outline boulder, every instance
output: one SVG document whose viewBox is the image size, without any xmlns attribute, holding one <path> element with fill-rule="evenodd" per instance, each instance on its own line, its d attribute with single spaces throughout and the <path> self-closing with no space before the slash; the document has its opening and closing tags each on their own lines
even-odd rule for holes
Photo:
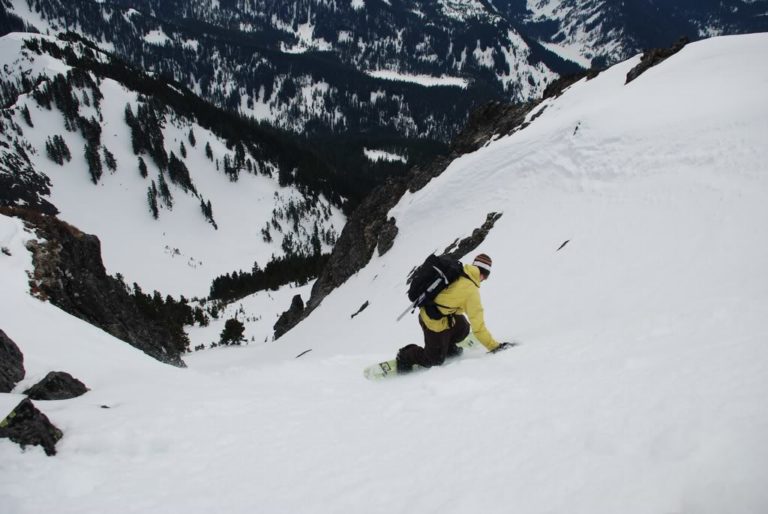
<svg viewBox="0 0 768 514">
<path fill-rule="evenodd" d="M 65 372 L 50 372 L 45 378 L 24 392 L 28 397 L 34 400 L 64 400 L 78 397 L 86 393 L 88 389 L 82 382 Z"/>
<path fill-rule="evenodd" d="M 10 393 L 19 381 L 23 379 L 25 375 L 25 370 L 23 364 L 23 355 L 14 341 L 9 338 L 1 329 L 0 331 L 0 393 Z"/>
<path fill-rule="evenodd" d="M 22 447 L 40 445 L 48 456 L 52 456 L 56 454 L 55 444 L 63 437 L 63 432 L 52 424 L 47 417 L 35 407 L 31 400 L 25 398 L 13 411 L 0 422 L 0 437 L 8 438 Z"/>
</svg>

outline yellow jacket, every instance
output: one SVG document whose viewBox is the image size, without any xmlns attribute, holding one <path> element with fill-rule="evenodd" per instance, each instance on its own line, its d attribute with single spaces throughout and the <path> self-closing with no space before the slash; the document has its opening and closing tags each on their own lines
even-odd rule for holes
<svg viewBox="0 0 768 514">
<path fill-rule="evenodd" d="M 485 325 L 484 314 L 479 292 L 480 282 L 480 271 L 478 267 L 467 263 L 464 268 L 467 277 L 462 276 L 437 295 L 435 302 L 442 313 L 447 314 L 462 315 L 466 314 L 469 319 L 472 331 L 479 342 L 489 350 L 494 350 L 500 345 L 492 336 Z M 420 310 L 420 318 L 426 327 L 433 332 L 441 332 L 450 328 L 448 316 L 437 320 L 430 318 L 423 307 Z"/>
</svg>

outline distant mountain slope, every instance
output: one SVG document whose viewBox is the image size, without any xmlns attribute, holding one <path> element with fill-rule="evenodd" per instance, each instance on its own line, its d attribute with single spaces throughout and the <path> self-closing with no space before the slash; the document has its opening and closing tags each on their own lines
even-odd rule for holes
<svg viewBox="0 0 768 514">
<path fill-rule="evenodd" d="M 683 36 L 693 40 L 719 35 L 768 31 L 768 3 L 764 0 L 674 0 L 659 2 L 652 0 L 627 0 L 620 2 L 596 0 L 497 0 L 493 3 L 508 16 L 525 19 L 524 25 L 528 34 L 537 39 L 554 52 L 564 56 L 570 56 L 578 62 L 599 67 L 615 63 L 643 50 L 669 45 Z"/>
<path fill-rule="evenodd" d="M 128 282 L 167 293 L 205 296 L 214 277 L 239 269 L 250 270 L 256 261 L 262 268 L 276 256 L 310 255 L 329 251 L 344 220 L 339 208 L 340 198 L 328 185 L 329 171 L 312 153 L 297 146 L 289 137 L 276 134 L 208 105 L 194 95 L 132 69 L 78 38 L 65 40 L 44 36 L 13 34 L 0 38 L 0 57 L 5 74 L 2 83 L 3 105 L 0 138 L 0 180 L 4 186 L 0 198 L 4 205 L 25 205 L 51 212 L 59 211 L 62 219 L 101 238 L 107 271 L 121 273 Z"/>
<path fill-rule="evenodd" d="M 683 35 L 693 39 L 712 35 L 767 30 L 766 0 L 734 0 L 730 2 L 677 0 L 660 4 L 647 0 L 631 0 L 618 4 L 601 0 L 410 1 L 330 2 L 316 0 L 211 2 L 198 0 L 125 0 L 116 4 L 78 0 L 69 3 L 58 0 L 4 0 L 8 10 L 45 33 L 75 28 L 138 66 L 173 77 L 215 103 L 281 127 L 299 131 L 330 130 L 336 132 L 374 128 L 410 137 L 421 136 L 447 141 L 458 130 L 470 107 L 490 98 L 524 101 L 538 96 L 555 75 L 577 69 L 562 58 L 583 65 L 613 63 L 646 48 L 669 45 Z M 467 82 L 469 91 L 447 88 L 435 97 L 417 87 L 384 82 L 362 75 L 383 70 L 403 75 L 454 76 Z"/>
<path fill-rule="evenodd" d="M 538 95 L 558 72 L 577 69 L 522 35 L 515 25 L 481 2 L 372 2 L 366 3 L 301 1 L 213 2 L 182 0 L 159 2 L 140 0 L 110 4 L 76 0 L 77 9 L 60 0 L 37 0 L 30 9 L 24 0 L 3 0 L 12 3 L 12 11 L 42 31 L 54 33 L 72 27 L 140 67 L 175 78 L 214 103 L 284 128 L 301 132 L 362 132 L 377 136 L 427 137 L 445 142 L 459 130 L 470 109 L 487 100 L 500 97 L 523 101 Z M 394 73 L 394 77 L 428 76 L 434 78 L 453 77 L 461 87 L 426 88 L 407 81 L 378 79 L 380 72 Z"/>
</svg>

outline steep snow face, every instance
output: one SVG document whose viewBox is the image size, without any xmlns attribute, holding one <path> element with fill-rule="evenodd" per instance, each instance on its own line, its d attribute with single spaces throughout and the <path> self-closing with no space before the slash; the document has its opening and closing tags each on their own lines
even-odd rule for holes
<svg viewBox="0 0 768 514">
<path fill-rule="evenodd" d="M 765 393 L 768 387 L 768 287 L 765 221 L 768 217 L 768 162 L 767 35 L 712 39 L 690 45 L 626 86 L 625 75 L 638 59 L 619 64 L 590 81 L 579 82 L 532 113 L 530 126 L 457 160 L 423 190 L 407 195 L 391 212 L 400 230 L 391 251 L 375 258 L 278 343 L 200 352 L 186 358 L 189 370 L 148 369 L 128 358 L 110 381 L 94 371 L 113 359 L 110 342 L 85 329 L 58 339 L 49 322 L 62 323 L 25 294 L 23 232 L 17 222 L 0 217 L 0 241 L 12 255 L 0 253 L 3 287 L 0 322 L 23 350 L 35 356 L 23 388 L 49 369 L 77 368 L 93 391 L 75 401 L 37 403 L 66 433 L 55 460 L 0 439 L 0 458 L 9 472 L 0 484 L 0 494 L 12 512 L 210 512 L 377 512 L 507 513 L 511 505 L 524 513 L 762 512 L 768 504 Z M 520 339 L 520 347 L 491 357 L 477 351 L 444 367 L 382 383 L 365 382 L 362 367 L 394 355 L 399 346 L 422 339 L 415 317 L 394 321 L 406 304 L 405 276 L 430 251 L 440 251 L 481 224 L 490 211 L 505 213 L 478 250 L 493 256 L 495 269 L 481 290 L 488 327 L 499 340 Z M 0 395 L 7 405 L 20 396 Z"/>
</svg>

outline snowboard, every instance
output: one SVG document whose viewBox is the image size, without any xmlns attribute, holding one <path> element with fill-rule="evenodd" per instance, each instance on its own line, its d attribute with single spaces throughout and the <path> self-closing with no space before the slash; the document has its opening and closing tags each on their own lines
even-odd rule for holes
<svg viewBox="0 0 768 514">
<path fill-rule="evenodd" d="M 367 380 L 379 380 L 393 377 L 398 375 L 396 359 L 390 360 L 374 364 L 364 369 L 364 375 Z M 481 343 L 470 334 L 467 338 L 457 344 L 457 346 L 465 349 L 461 356 L 451 357 L 445 363 L 464 357 L 467 351 L 471 351 L 484 348 Z M 418 365 L 414 365 L 412 371 L 407 374 L 422 370 L 428 369 Z M 519 344 L 514 341 L 513 346 Z"/>
</svg>

